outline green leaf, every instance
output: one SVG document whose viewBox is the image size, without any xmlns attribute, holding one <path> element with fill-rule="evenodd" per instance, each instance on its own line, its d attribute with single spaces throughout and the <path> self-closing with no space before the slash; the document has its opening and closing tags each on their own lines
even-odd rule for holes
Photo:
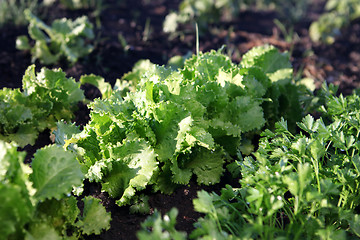
<svg viewBox="0 0 360 240">
<path fill-rule="evenodd" d="M 180 105 L 169 102 L 166 103 L 161 103 L 156 110 L 154 117 L 156 121 L 154 125 L 154 132 L 157 137 L 157 144 L 155 150 L 158 155 L 158 159 L 161 161 L 166 161 L 172 158 L 175 152 L 180 145 L 178 145 L 186 139 L 182 139 L 185 135 L 180 132 L 180 123 L 187 118 L 187 111 L 182 110 Z M 184 131 L 188 131 L 187 127 Z"/>
<path fill-rule="evenodd" d="M 63 239 L 56 231 L 53 227 L 50 226 L 46 223 L 40 222 L 42 223 L 37 223 L 31 224 L 30 229 L 26 234 L 25 240 L 46 240 L 50 239 L 59 240 Z"/>
<path fill-rule="evenodd" d="M 285 118 L 281 118 L 281 120 L 275 124 L 276 130 L 276 131 L 280 133 L 289 132 L 287 124 L 287 121 L 283 119 Z"/>
<path fill-rule="evenodd" d="M 318 161 L 325 155 L 326 151 L 325 146 L 318 140 L 313 140 L 313 141 L 310 145 L 310 151 L 313 158 L 317 161 Z"/>
<path fill-rule="evenodd" d="M 353 233 L 355 233 L 359 238 L 360 236 L 360 215 L 356 214 L 354 214 L 353 218 L 350 222 L 350 227 Z"/>
<path fill-rule="evenodd" d="M 35 153 L 32 163 L 33 172 L 30 177 L 33 182 L 36 189 L 37 190 L 34 197 L 40 201 L 42 201 L 48 198 L 55 198 L 60 199 L 66 194 L 70 193 L 73 186 L 77 186 L 81 184 L 84 176 L 81 171 L 80 166 L 73 153 L 64 151 L 63 149 L 54 145 L 50 145 L 39 150 Z"/>
<path fill-rule="evenodd" d="M 100 200 L 90 196 L 88 196 L 83 199 L 84 204 L 84 208 L 83 213 L 81 217 L 79 217 L 79 221 L 76 224 L 77 227 L 81 228 L 82 232 L 88 235 L 93 234 L 93 233 L 98 235 L 99 234 L 104 230 L 108 230 L 110 228 L 110 224 L 111 218 L 110 213 L 107 213 L 104 207 L 101 205 Z"/>
<path fill-rule="evenodd" d="M 32 145 L 34 145 L 39 133 L 36 129 L 30 128 L 26 125 L 19 127 L 18 131 L 16 133 L 10 134 L 7 136 L 6 137 L 0 136 L 0 139 L 13 141 L 17 143 L 20 147 L 24 147 L 29 144 Z"/>
<path fill-rule="evenodd" d="M 317 131 L 318 125 L 320 123 L 316 122 L 318 121 L 314 122 L 314 118 L 310 115 L 307 115 L 302 121 L 301 123 L 298 123 L 298 126 L 305 131 L 311 133 Z"/>
<path fill-rule="evenodd" d="M 65 145 L 65 141 L 72 138 L 73 135 L 80 133 L 80 131 L 79 127 L 74 124 L 68 124 L 63 121 L 59 121 L 58 123 L 57 121 L 57 129 L 53 131 L 53 133 L 55 136 L 55 143 L 61 146 Z"/>
<path fill-rule="evenodd" d="M 170 168 L 173 174 L 171 179 L 172 181 L 173 182 L 177 184 L 181 184 L 183 185 L 188 184 L 193 174 L 190 168 L 183 168 L 179 167 L 178 162 L 178 160 L 173 160 L 173 162 Z"/>
<path fill-rule="evenodd" d="M 187 165 L 187 167 L 192 169 L 193 173 L 197 176 L 197 184 L 212 185 L 220 182 L 220 178 L 224 170 L 223 166 L 225 158 L 224 153 L 220 149 L 214 150 L 208 150 L 201 147 L 198 152 L 196 152 L 194 157 L 192 157 L 190 162 Z"/>
<path fill-rule="evenodd" d="M 207 192 L 204 190 L 202 190 L 197 192 L 197 198 L 193 200 L 194 209 L 199 212 L 202 213 L 211 213 L 213 210 L 213 199 L 211 195 Z"/>
<path fill-rule="evenodd" d="M 308 163 L 302 164 L 299 163 L 297 166 L 298 173 L 293 173 L 285 176 L 283 180 L 284 183 L 287 184 L 290 191 L 294 196 L 298 196 L 301 195 L 308 186 L 308 185 L 312 180 L 313 177 L 310 165 Z"/>
<path fill-rule="evenodd" d="M 247 68 L 256 66 L 261 68 L 266 75 L 270 78 L 272 82 L 279 82 L 283 84 L 289 83 L 292 77 L 292 69 L 291 64 L 289 60 L 289 53 L 281 53 L 274 47 L 270 45 L 266 45 L 264 46 L 255 47 L 242 56 L 242 60 L 240 64 L 243 67 Z"/>
<path fill-rule="evenodd" d="M 148 200 L 149 202 L 149 196 L 143 194 L 138 197 L 135 197 L 133 202 L 134 202 L 130 207 L 130 213 L 136 213 L 145 214 L 149 214 L 150 212 L 150 206 Z"/>
<path fill-rule="evenodd" d="M 131 198 L 135 195 L 136 190 L 140 190 L 144 189 L 149 182 L 152 177 L 154 172 L 157 168 L 156 155 L 153 148 L 144 141 L 138 140 L 124 142 L 124 144 L 118 146 L 111 149 L 111 153 L 110 154 L 111 158 L 119 162 L 119 166 L 125 170 L 120 172 L 120 169 L 115 172 L 109 174 L 105 180 L 109 177 L 109 184 L 107 187 L 107 189 L 113 188 L 111 184 L 117 184 L 120 182 L 124 188 L 118 188 L 121 190 L 115 195 L 122 196 L 117 202 L 120 206 L 128 203 Z M 123 193 L 120 193 L 122 189 Z"/>
<path fill-rule="evenodd" d="M 17 185 L 4 184 L 3 182 L 0 182 L 0 199 L 1 203 L 0 208 L 0 232 L 1 236 L 5 239 L 12 235 L 15 236 L 20 235 L 23 229 L 25 224 L 31 219 L 33 211 L 33 207 L 30 202 L 30 198 L 21 192 L 25 191 L 19 186 Z"/>
</svg>

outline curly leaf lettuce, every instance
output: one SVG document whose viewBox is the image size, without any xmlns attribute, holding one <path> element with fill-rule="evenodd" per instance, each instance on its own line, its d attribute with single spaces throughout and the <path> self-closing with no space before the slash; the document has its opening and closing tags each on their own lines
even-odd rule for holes
<svg viewBox="0 0 360 240">
<path fill-rule="evenodd" d="M 93 46 L 86 41 L 94 38 L 93 27 L 86 16 L 80 17 L 74 20 L 64 18 L 62 19 L 56 19 L 50 26 L 46 24 L 32 13 L 28 8 L 24 12 L 26 18 L 29 22 L 28 31 L 30 36 L 35 42 L 34 46 L 30 46 L 28 38 L 25 36 L 21 36 L 17 39 L 16 44 L 17 48 L 21 50 L 30 50 L 32 55 L 32 61 L 39 59 L 42 64 L 49 65 L 57 62 L 64 57 L 71 63 L 75 63 L 78 59 L 87 55 L 93 50 Z"/>
<path fill-rule="evenodd" d="M 15 141 L 21 148 L 28 144 L 34 144 L 39 132 L 56 127 L 56 121 L 61 120 L 70 121 L 73 117 L 78 102 L 83 100 L 84 96 L 83 92 L 80 88 L 80 83 L 75 82 L 73 78 L 67 78 L 64 72 L 60 69 L 51 70 L 43 67 L 37 74 L 35 71 L 35 65 L 32 65 L 27 68 L 23 77 L 23 92 L 18 89 L 9 89 L 5 88 L 0 90 L 0 139 L 7 141 Z"/>
<path fill-rule="evenodd" d="M 255 50 L 256 54 L 247 54 L 243 65 L 237 65 L 231 62 L 230 58 L 218 51 L 201 53 L 185 61 L 183 69 L 175 70 L 161 66 L 146 64 L 142 70 L 140 64 L 136 65 L 134 74 L 129 74 L 136 90 L 127 92 L 124 96 L 122 90 L 114 90 L 111 95 L 102 99 L 97 99 L 91 104 L 90 121 L 81 133 L 72 135 L 71 139 L 65 140 L 65 148 L 71 145 L 77 151 L 79 161 L 87 171 L 86 176 L 92 181 L 101 182 L 103 189 L 113 197 L 118 199 L 117 204 L 122 205 L 131 203 L 136 193 L 151 184 L 154 190 L 169 193 L 180 184 L 188 184 L 192 176 L 196 176 L 199 184 L 216 184 L 224 171 L 223 166 L 229 156 L 235 156 L 237 151 L 241 151 L 240 143 L 246 134 L 254 132 L 263 127 L 266 121 L 263 108 L 264 100 L 275 83 L 289 78 L 290 66 L 288 55 L 279 53 L 275 48 L 262 47 Z M 274 64 L 272 58 L 279 62 Z"/>
</svg>

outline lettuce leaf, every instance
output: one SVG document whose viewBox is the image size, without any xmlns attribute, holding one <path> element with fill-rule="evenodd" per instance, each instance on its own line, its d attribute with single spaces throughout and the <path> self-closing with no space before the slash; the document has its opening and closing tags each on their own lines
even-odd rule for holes
<svg viewBox="0 0 360 240">
<path fill-rule="evenodd" d="M 77 239 L 83 234 L 99 234 L 102 229 L 108 229 L 110 226 L 110 214 L 106 213 L 105 208 L 100 204 L 98 199 L 95 200 L 91 197 L 86 197 L 84 201 L 84 211 L 81 216 L 76 197 L 70 195 L 73 185 L 79 185 L 82 181 L 83 175 L 80 169 L 80 165 L 75 158 L 75 154 L 71 152 L 66 152 L 62 148 L 55 145 L 49 146 L 38 150 L 34 156 L 31 168 L 23 163 L 26 152 L 19 152 L 16 145 L 0 141 L 0 200 L 2 204 L 0 206 L 0 234 L 5 239 Z"/>
</svg>

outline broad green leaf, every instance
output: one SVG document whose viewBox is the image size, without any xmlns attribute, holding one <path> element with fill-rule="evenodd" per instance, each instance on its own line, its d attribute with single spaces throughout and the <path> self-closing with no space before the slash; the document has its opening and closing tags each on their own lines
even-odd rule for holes
<svg viewBox="0 0 360 240">
<path fill-rule="evenodd" d="M 179 159 L 175 159 L 172 161 L 171 170 L 173 175 L 172 176 L 171 181 L 177 184 L 181 184 L 183 185 L 188 184 L 193 174 L 190 168 L 181 168 L 178 164 Z"/>
<path fill-rule="evenodd" d="M 188 113 L 187 111 L 181 109 L 180 105 L 169 102 L 159 105 L 155 111 L 154 117 L 156 121 L 154 125 L 154 132 L 157 137 L 157 145 L 155 149 L 156 152 L 160 161 L 166 161 L 172 158 L 175 153 L 177 147 L 177 143 L 185 140 L 179 137 L 178 137 L 180 129 L 179 130 L 181 121 L 187 117 Z"/>
<path fill-rule="evenodd" d="M 37 190 L 34 197 L 40 201 L 50 198 L 60 199 L 66 194 L 70 193 L 73 186 L 77 186 L 81 184 L 84 176 L 81 171 L 80 166 L 76 158 L 75 154 L 65 151 L 61 148 L 54 145 L 50 145 L 39 150 L 35 154 L 32 163 L 33 172 L 30 177 L 33 182 L 36 189 Z"/>
<path fill-rule="evenodd" d="M 55 229 L 44 222 L 39 222 L 41 223 L 35 223 L 30 225 L 30 230 L 27 232 L 26 233 L 25 240 L 46 240 L 50 239 L 59 240 L 63 239 L 57 232 Z"/>
<path fill-rule="evenodd" d="M 0 142 L 0 183 L 7 184 L 13 184 L 20 189 L 25 196 L 31 196 L 34 194 L 34 190 L 32 184 L 29 180 L 29 174 L 31 174 L 32 170 L 29 166 L 24 164 L 25 152 L 16 151 L 18 150 L 15 144 L 11 144 L 1 141 Z"/>
<path fill-rule="evenodd" d="M 262 108 L 260 107 L 258 102 L 254 101 L 253 102 L 247 97 L 237 97 L 234 102 L 236 105 L 240 106 L 238 110 L 237 109 L 238 114 L 232 117 L 238 118 L 237 119 L 237 125 L 239 126 L 242 131 L 247 132 L 255 129 L 259 129 L 261 127 L 265 124 L 265 120 L 263 115 Z"/>
<path fill-rule="evenodd" d="M 134 196 L 136 191 L 144 189 L 149 182 L 152 177 L 153 173 L 157 168 L 156 155 L 153 148 L 144 141 L 132 141 L 124 142 L 124 144 L 118 146 L 111 149 L 111 158 L 119 162 L 119 166 L 123 167 L 124 171 L 119 171 L 119 170 L 115 173 L 110 173 L 109 178 L 116 178 L 109 182 L 108 188 L 112 187 L 112 183 L 116 185 L 120 182 L 123 187 L 118 189 L 121 191 L 116 194 L 121 197 L 117 204 L 122 205 L 127 204 L 130 199 Z"/>
<path fill-rule="evenodd" d="M 197 176 L 197 184 L 211 185 L 220 182 L 220 178 L 224 170 L 223 166 L 225 157 L 222 151 L 218 149 L 216 150 L 208 150 L 204 148 L 200 148 L 198 152 L 196 152 L 187 165 L 188 168 L 192 169 L 193 173 Z"/>
<path fill-rule="evenodd" d="M 108 230 L 110 228 L 110 224 L 111 218 L 110 213 L 107 213 L 104 207 L 101 205 L 100 200 L 90 196 L 88 196 L 83 199 L 84 204 L 84 208 L 83 213 L 81 217 L 79 217 L 79 221 L 76 224 L 76 226 L 80 227 L 83 233 L 88 235 L 93 234 L 93 233 L 98 235 L 99 234 L 104 230 Z"/>
<path fill-rule="evenodd" d="M 10 134 L 6 137 L 0 136 L 0 139 L 13 141 L 17 143 L 20 147 L 24 147 L 29 144 L 32 145 L 34 145 L 39 133 L 35 130 L 37 129 L 28 128 L 30 127 L 26 125 L 22 126 L 21 126 L 16 133 Z"/>
<path fill-rule="evenodd" d="M 129 168 L 125 163 L 120 162 L 116 162 L 112 164 L 111 170 L 108 170 L 108 174 L 104 176 L 103 178 L 101 174 L 102 185 L 102 189 L 107 192 L 108 192 L 111 197 L 116 198 L 122 197 L 126 188 L 132 187 L 129 184 L 131 179 L 135 178 L 137 176 L 138 170 L 138 169 Z M 135 189 L 131 188 L 133 191 L 133 196 L 135 193 Z M 95 171 L 91 167 L 89 171 Z M 100 172 L 104 171 L 100 168 Z M 106 165 L 105 164 L 104 170 L 106 169 Z M 96 164 L 92 166 L 97 166 Z"/>
<path fill-rule="evenodd" d="M 202 191 L 198 191 L 197 194 L 198 198 L 194 199 L 193 201 L 194 209 L 199 212 L 204 213 L 211 213 L 213 210 L 213 199 L 211 195 L 207 192 L 204 190 L 200 190 Z"/>
</svg>

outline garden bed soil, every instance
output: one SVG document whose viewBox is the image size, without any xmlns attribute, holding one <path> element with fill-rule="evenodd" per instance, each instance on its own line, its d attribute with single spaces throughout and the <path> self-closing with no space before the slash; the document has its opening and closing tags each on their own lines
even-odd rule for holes
<svg viewBox="0 0 360 240">
<path fill-rule="evenodd" d="M 71 11 L 58 4 L 48 9 L 44 21 L 48 23 L 57 18 L 65 17 L 75 18 L 84 14 L 88 15 L 93 23 L 98 22 L 96 29 L 95 50 L 87 57 L 71 66 L 64 63 L 47 67 L 60 67 L 70 76 L 78 80 L 81 75 L 91 73 L 102 76 L 112 84 L 125 73 L 131 71 L 134 63 L 141 59 L 150 59 L 153 63 L 165 64 L 170 57 L 195 52 L 196 36 L 190 25 L 183 28 L 185 35 L 170 39 L 162 30 L 162 23 L 168 13 L 178 9 L 179 0 L 154 0 L 150 1 L 130 0 L 123 1 L 105 0 L 104 9 L 99 16 L 95 16 L 91 10 Z M 229 22 L 224 21 L 220 24 L 212 26 L 211 31 L 200 37 L 200 50 L 204 52 L 213 49 L 218 49 L 226 43 L 228 52 L 234 62 L 239 62 L 243 54 L 253 47 L 265 44 L 271 44 L 283 51 L 292 51 L 292 62 L 295 72 L 302 72 L 302 76 L 315 79 L 317 88 L 324 82 L 333 83 L 339 86 L 339 93 L 351 94 L 353 90 L 359 87 L 360 79 L 360 20 L 354 21 L 345 29 L 333 45 L 318 44 L 311 42 L 308 33 L 309 24 L 318 18 L 319 14 L 323 11 L 324 2 L 319 0 L 314 2 L 302 20 L 294 26 L 297 33 L 292 43 L 284 41 L 280 30 L 272 21 L 278 17 L 274 11 L 261 11 L 253 9 L 241 12 L 238 17 Z M 177 207 L 179 211 L 177 229 L 182 231 L 191 232 L 193 228 L 193 223 L 200 217 L 200 213 L 194 212 L 192 202 L 198 191 L 202 189 L 218 192 L 227 183 L 236 184 L 236 180 L 233 180 L 225 173 L 221 183 L 211 186 L 198 186 L 193 180 L 189 185 L 181 187 L 170 195 L 149 192 L 151 210 L 158 209 L 162 214 L 168 211 L 173 207 Z M 21 88 L 22 77 L 27 67 L 32 64 L 30 53 L 16 50 L 15 41 L 17 36 L 27 34 L 27 26 L 4 26 L 0 32 L 0 87 Z M 118 207 L 115 203 L 107 194 L 102 192 L 99 185 L 86 182 L 84 194 L 91 195 L 101 199 L 105 207 L 112 215 L 111 227 L 109 231 L 105 232 L 98 236 L 92 235 L 85 239 L 136 239 L 136 233 L 147 216 L 139 214 L 129 214 L 129 207 Z M 27 151 L 26 162 L 31 162 L 31 158 L 36 150 L 51 143 L 49 137 L 50 131 L 42 132 L 34 146 L 26 146 L 23 150 Z M 76 113 L 75 123 L 83 127 L 89 119 L 89 111 L 84 104 L 79 104 L 79 109 Z M 86 95 L 90 100 L 100 96 L 97 90 L 87 85 L 83 87 Z M 145 30 L 147 20 L 150 24 L 150 31 Z M 35 61 L 37 70 L 42 67 L 39 63 Z M 125 45 L 119 40 L 121 37 L 127 41 Z M 229 26 L 233 26 L 230 32 Z"/>
</svg>

